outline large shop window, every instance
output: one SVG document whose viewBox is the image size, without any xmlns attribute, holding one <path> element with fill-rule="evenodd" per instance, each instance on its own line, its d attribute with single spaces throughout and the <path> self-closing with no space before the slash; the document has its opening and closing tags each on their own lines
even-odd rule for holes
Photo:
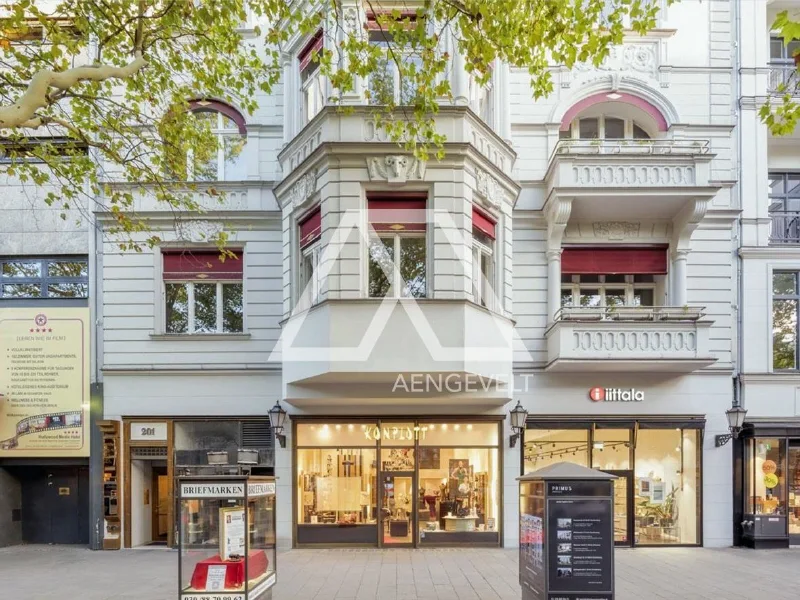
<svg viewBox="0 0 800 600">
<path fill-rule="evenodd" d="M 421 421 L 385 421 L 322 423 L 298 423 L 296 433 L 296 468 L 297 544 L 304 544 L 439 545 L 498 545 L 500 523 L 498 423 L 429 422 Z"/>
<path fill-rule="evenodd" d="M 2 286 L 1 299 L 34 298 L 88 298 L 89 287 L 88 280 L 88 262 L 86 257 L 15 258 L 0 259 L 0 286 Z"/>
<path fill-rule="evenodd" d="M 472 219 L 473 223 L 473 294 L 475 302 L 490 309 L 494 294 L 496 221 L 495 219 L 477 208 L 473 207 Z"/>
<path fill-rule="evenodd" d="M 760 515 L 778 515 L 783 516 L 787 514 L 786 497 L 786 476 L 785 463 L 787 448 L 786 439 L 778 438 L 755 438 L 747 440 L 747 464 L 745 508 L 745 513 Z"/>
<path fill-rule="evenodd" d="M 321 111 L 325 103 L 324 81 L 322 76 L 319 62 L 324 43 L 323 31 L 319 30 L 301 50 L 298 54 L 301 87 L 302 109 L 303 125 L 311 120 Z"/>
<path fill-rule="evenodd" d="M 528 428 L 525 433 L 524 456 L 524 473 L 563 461 L 614 473 L 618 476 L 615 486 L 615 537 L 618 542 L 636 545 L 699 545 L 699 523 L 701 512 L 701 430 L 685 423 L 598 423 L 576 426 L 572 428 L 550 429 Z"/>
<path fill-rule="evenodd" d="M 231 251 L 235 256 L 228 256 L 223 260 L 219 250 L 164 250 L 163 255 L 163 273 L 165 296 L 165 332 L 171 334 L 234 333 L 243 332 L 243 255 L 241 251 Z"/>
<path fill-rule="evenodd" d="M 772 309 L 773 353 L 772 361 L 774 370 L 798 370 L 798 310 L 800 306 L 800 291 L 798 287 L 798 272 L 773 272 L 773 298 Z"/>
<path fill-rule="evenodd" d="M 383 193 L 368 193 L 368 212 L 370 224 L 368 297 L 391 297 L 422 298 L 427 296 L 427 278 L 426 193 Z"/>
</svg>

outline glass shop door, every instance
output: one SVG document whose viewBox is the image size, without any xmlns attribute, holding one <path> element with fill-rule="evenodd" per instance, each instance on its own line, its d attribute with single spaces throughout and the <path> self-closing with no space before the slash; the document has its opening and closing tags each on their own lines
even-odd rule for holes
<svg viewBox="0 0 800 600">
<path fill-rule="evenodd" d="M 614 537 L 615 545 L 629 547 L 633 545 L 633 528 L 634 520 L 633 497 L 633 472 L 629 470 L 623 470 L 619 471 L 604 471 L 618 477 L 614 482 Z"/>
<path fill-rule="evenodd" d="M 385 547 L 414 547 L 417 528 L 416 520 L 415 483 L 414 472 L 387 472 L 383 471 L 381 477 L 381 545 Z"/>
</svg>

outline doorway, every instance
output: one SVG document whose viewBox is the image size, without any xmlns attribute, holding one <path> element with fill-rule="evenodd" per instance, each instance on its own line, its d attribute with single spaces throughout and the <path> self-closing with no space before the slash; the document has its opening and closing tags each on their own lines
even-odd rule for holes
<svg viewBox="0 0 800 600">
<path fill-rule="evenodd" d="M 633 531 L 634 527 L 634 511 L 633 472 L 629 470 L 604 471 L 618 478 L 614 481 L 614 541 L 616 546 L 631 547 L 634 541 Z"/>
<path fill-rule="evenodd" d="M 169 526 L 169 511 L 168 511 L 170 499 L 169 494 L 169 480 L 167 467 L 165 463 L 164 465 L 153 465 L 152 470 L 152 488 L 153 492 L 152 513 L 152 545 L 166 545 L 168 540 Z"/>
<path fill-rule="evenodd" d="M 382 546 L 387 547 L 411 547 L 415 546 L 417 526 L 416 522 L 415 479 L 413 471 L 403 472 L 382 473 L 381 478 L 381 516 Z"/>
<path fill-rule="evenodd" d="M 20 467 L 13 470 L 21 484 L 21 499 L 22 539 L 24 543 L 37 544 L 74 544 L 89 545 L 88 495 L 89 487 L 89 470 L 85 467 Z"/>
<path fill-rule="evenodd" d="M 790 440 L 789 444 L 788 461 L 787 485 L 788 489 L 788 523 L 789 543 L 791 546 L 800 545 L 800 440 Z"/>
</svg>

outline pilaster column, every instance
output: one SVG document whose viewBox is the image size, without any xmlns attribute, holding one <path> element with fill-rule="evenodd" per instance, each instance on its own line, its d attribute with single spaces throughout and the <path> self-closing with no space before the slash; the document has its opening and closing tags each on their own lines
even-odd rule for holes
<svg viewBox="0 0 800 600">
<path fill-rule="evenodd" d="M 562 249 L 549 249 L 546 253 L 548 268 L 547 319 L 547 324 L 554 323 L 556 312 L 560 309 L 561 287 L 561 259 Z"/>
<path fill-rule="evenodd" d="M 451 36 L 452 75 L 452 88 L 455 105 L 466 106 L 469 104 L 469 75 L 466 70 L 464 57 L 460 51 L 455 37 Z"/>
<path fill-rule="evenodd" d="M 670 304 L 674 306 L 683 306 L 687 305 L 687 265 L 689 250 L 677 250 L 672 257 L 672 298 Z"/>
<path fill-rule="evenodd" d="M 294 61 L 290 55 L 283 55 L 282 60 L 284 89 L 283 92 L 285 105 L 284 106 L 284 146 L 288 144 L 293 138 L 295 134 L 295 124 L 297 109 L 297 96 L 298 90 L 296 89 L 294 71 Z"/>
</svg>

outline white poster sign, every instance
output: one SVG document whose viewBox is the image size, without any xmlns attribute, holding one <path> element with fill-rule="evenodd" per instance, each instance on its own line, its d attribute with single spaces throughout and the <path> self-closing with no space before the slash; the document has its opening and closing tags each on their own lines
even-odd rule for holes
<svg viewBox="0 0 800 600">
<path fill-rule="evenodd" d="M 181 485 L 181 498 L 235 498 L 244 497 L 244 483 L 223 483 L 183 482 Z"/>
<path fill-rule="evenodd" d="M 208 567 L 206 583 L 206 591 L 220 591 L 225 589 L 225 579 L 227 571 L 227 565 L 213 565 Z"/>
<path fill-rule="evenodd" d="M 167 441 L 167 422 L 132 422 L 130 425 L 130 440 L 135 442 L 150 441 L 156 441 L 163 442 Z"/>
<path fill-rule="evenodd" d="M 240 557 L 245 556 L 246 550 L 245 507 L 220 508 L 220 556 L 225 560 L 235 556 Z"/>
<path fill-rule="evenodd" d="M 274 482 L 252 482 L 248 484 L 248 497 L 256 497 L 270 495 L 274 495 L 276 487 Z"/>
</svg>

